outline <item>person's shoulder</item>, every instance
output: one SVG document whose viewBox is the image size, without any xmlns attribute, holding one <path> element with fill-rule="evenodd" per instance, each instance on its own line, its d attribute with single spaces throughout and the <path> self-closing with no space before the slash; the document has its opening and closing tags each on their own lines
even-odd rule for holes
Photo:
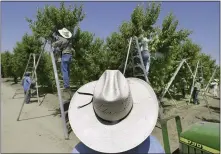
<svg viewBox="0 0 221 154">
<path fill-rule="evenodd" d="M 154 136 L 150 135 L 147 139 L 138 146 L 130 151 L 130 152 L 135 153 L 165 153 L 165 152 L 159 141 Z"/>
<path fill-rule="evenodd" d="M 127 153 L 165 153 L 165 152 L 159 141 L 153 136 L 149 136 L 147 139 L 138 146 L 137 147 L 126 152 Z M 79 143 L 78 143 L 72 151 L 72 153 L 99 153 L 91 149 L 85 145 L 81 142 Z"/>
<path fill-rule="evenodd" d="M 57 40 L 58 42 L 62 43 L 66 43 L 68 40 L 65 38 L 61 36 L 59 36 Z"/>
<path fill-rule="evenodd" d="M 97 153 L 97 152 L 91 149 L 85 145 L 81 142 L 79 143 L 78 143 L 72 151 L 73 154 L 84 153 Z"/>
<path fill-rule="evenodd" d="M 150 141 L 150 146 L 149 153 L 165 153 L 165 152 L 162 146 L 156 137 L 155 137 L 151 135 L 150 137 L 149 135 Z"/>
</svg>

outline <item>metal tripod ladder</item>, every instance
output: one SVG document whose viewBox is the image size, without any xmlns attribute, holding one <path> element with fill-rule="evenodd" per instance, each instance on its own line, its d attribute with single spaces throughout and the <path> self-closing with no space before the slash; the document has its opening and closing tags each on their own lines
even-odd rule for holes
<svg viewBox="0 0 221 154">
<path fill-rule="evenodd" d="M 60 89 L 60 85 L 58 77 L 57 69 L 55 61 L 54 54 L 53 52 L 50 52 L 51 57 L 52 61 L 54 74 L 55 76 L 55 80 L 56 82 L 58 95 L 60 107 L 62 120 L 64 133 L 65 139 L 68 139 L 68 131 L 66 122 L 65 117 L 67 115 L 68 111 L 64 111 L 64 104 L 67 102 L 63 102 Z M 41 57 L 44 52 L 45 46 L 47 42 L 47 40 L 45 40 L 45 42 L 43 46 L 42 50 L 38 58 L 38 60 L 33 70 L 32 69 L 31 80 L 35 75 L 35 73 Z M 19 114 L 17 118 L 17 121 L 19 121 L 20 116 L 27 97 L 30 92 L 30 86 L 29 89 L 25 96 L 25 98 L 22 104 Z"/>
<path fill-rule="evenodd" d="M 137 37 L 135 36 L 135 37 L 131 38 L 133 37 L 130 38 L 128 50 L 125 64 L 123 74 L 125 75 L 126 70 L 129 57 L 131 49 L 131 44 L 135 42 L 136 46 L 135 51 L 137 52 L 132 52 L 132 59 L 133 73 L 134 75 L 132 76 L 136 77 L 140 78 L 140 77 L 144 78 L 145 81 L 149 83 L 148 77 L 147 76 L 147 72 L 146 72 L 142 57 L 141 52 L 138 41 Z M 141 70 L 141 73 L 137 74 L 136 71 L 137 70 Z"/>
<path fill-rule="evenodd" d="M 205 91 L 206 93 L 211 82 L 214 78 L 217 70 L 217 66 L 216 66 L 210 79 L 209 80 L 209 81 L 205 88 Z"/>
<path fill-rule="evenodd" d="M 208 88 L 212 80 L 213 80 L 216 73 L 217 68 L 216 66 L 211 77 L 208 82 L 208 83 L 202 93 L 202 96 L 206 103 L 208 109 L 211 115 L 211 113 L 210 108 L 207 95 L 205 94 L 208 92 Z"/>
<path fill-rule="evenodd" d="M 178 73 L 181 68 L 184 64 L 186 64 L 193 78 L 193 74 L 191 69 L 188 63 L 187 64 L 187 59 L 183 59 L 180 63 L 175 72 L 168 83 L 167 84 L 162 93 L 160 97 L 160 102 L 162 102 L 162 100 L 167 92 L 171 97 L 172 97 L 169 92 L 170 91 L 168 91 L 171 85 Z M 175 104 L 177 108 L 177 104 L 175 102 Z"/>
<path fill-rule="evenodd" d="M 39 99 L 38 85 L 37 80 L 37 75 L 35 67 L 36 67 L 36 56 L 40 54 L 36 54 L 32 53 L 29 55 L 29 57 L 25 70 L 23 74 L 22 79 L 23 81 L 26 72 L 30 72 L 31 74 L 30 73 L 31 79 L 31 81 L 36 81 L 34 82 L 35 84 L 36 93 L 38 102 L 38 104 L 40 100 Z M 18 94 L 22 94 L 19 92 L 17 92 L 21 90 L 22 89 L 17 89 L 15 92 L 15 93 L 12 98 L 14 99 L 14 97 Z M 32 94 L 32 90 L 31 88 L 31 92 Z M 32 75 L 33 73 L 33 77 Z M 22 93 L 23 95 L 23 92 Z"/>
<path fill-rule="evenodd" d="M 194 89 L 196 78 L 198 72 L 200 61 L 198 60 L 196 68 L 194 73 L 191 89 L 189 99 L 187 104 L 189 104 L 191 101 Z M 205 92 L 202 92 L 202 96 L 206 103 L 208 110 L 210 113 L 211 114 L 210 108 L 209 105 L 207 95 L 206 97 Z M 202 67 L 201 66 L 201 71 L 202 71 Z M 202 75 L 202 72 L 201 73 L 200 75 Z"/>
<path fill-rule="evenodd" d="M 43 53 L 44 53 L 44 49 L 46 44 L 46 40 L 43 46 L 42 50 L 38 57 L 37 63 L 35 63 L 35 57 L 34 60 L 34 65 L 32 70 L 31 71 L 31 82 L 34 78 L 35 80 L 35 76 L 37 79 L 37 76 L 36 71 L 40 60 Z M 26 94 L 24 100 L 20 109 L 19 114 L 17 118 L 17 121 L 19 121 L 22 110 L 28 96 L 31 91 L 31 87 L 30 89 L 31 83 L 29 87 L 28 89 L 29 89 Z M 29 65 L 27 65 L 26 67 L 27 71 L 29 69 Z M 30 60 L 30 58 L 28 61 L 29 64 Z M 38 89 L 38 86 L 35 87 Z M 37 83 L 37 80 L 36 81 Z M 37 93 L 38 95 L 38 92 Z M 38 99 L 39 101 L 39 98 Z"/>
<path fill-rule="evenodd" d="M 131 44 L 134 43 L 135 43 L 135 52 L 132 52 L 131 54 L 132 58 L 131 61 L 132 59 L 133 75 L 135 77 L 140 78 L 144 80 L 149 84 L 151 85 L 148 79 L 147 73 L 145 69 L 144 62 L 143 64 L 143 59 L 141 53 L 140 47 L 139 44 L 138 39 L 135 35 L 135 37 L 131 37 L 129 41 L 129 45 L 127 53 L 126 60 L 123 73 L 125 75 L 126 70 L 129 57 L 131 49 Z M 161 119 L 163 115 L 163 108 L 161 104 L 158 99 L 159 105 L 159 119 Z M 140 73 L 137 72 L 139 71 Z"/>
<path fill-rule="evenodd" d="M 196 79 L 197 74 L 198 72 L 199 62 L 198 60 L 197 64 L 193 78 L 192 84 L 191 88 L 190 95 L 188 103 L 190 103 L 190 100 L 191 102 L 193 92 Z"/>
<path fill-rule="evenodd" d="M 66 140 L 69 139 L 68 132 L 68 121 L 66 119 L 67 113 L 68 115 L 68 109 L 66 112 L 64 109 L 64 105 L 68 103 L 70 101 L 65 101 L 62 99 L 61 90 L 62 89 L 64 88 L 60 88 L 60 81 L 62 80 L 59 80 L 57 69 L 56 63 L 55 61 L 54 52 L 52 51 L 51 50 L 50 54 L 52 62 L 54 74 L 56 83 L 58 96 L 60 108 L 62 121 L 63 128 L 64 134 L 64 136 Z"/>
</svg>

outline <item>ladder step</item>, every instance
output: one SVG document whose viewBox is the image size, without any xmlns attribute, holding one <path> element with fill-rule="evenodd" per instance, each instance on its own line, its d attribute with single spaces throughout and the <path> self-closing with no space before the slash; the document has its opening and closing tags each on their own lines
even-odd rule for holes
<svg viewBox="0 0 221 154">
<path fill-rule="evenodd" d="M 140 56 L 138 55 L 133 56 L 134 59 L 138 58 L 139 60 L 140 58 Z"/>
<path fill-rule="evenodd" d="M 145 77 L 145 75 L 143 74 L 136 74 L 135 77 Z"/>
<path fill-rule="evenodd" d="M 142 71 L 145 71 L 143 68 L 141 64 L 138 64 L 133 67 L 142 69 Z"/>
</svg>

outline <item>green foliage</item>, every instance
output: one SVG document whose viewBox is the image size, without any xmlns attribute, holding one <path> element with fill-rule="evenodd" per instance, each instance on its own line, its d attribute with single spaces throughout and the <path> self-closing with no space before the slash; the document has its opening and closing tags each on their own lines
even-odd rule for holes
<svg viewBox="0 0 221 154">
<path fill-rule="evenodd" d="M 207 84 L 213 73 L 215 69 L 216 65 L 215 60 L 212 60 L 211 56 L 204 54 L 206 53 L 201 53 L 200 56 L 200 62 L 201 62 L 200 64 L 202 65 L 203 77 L 205 81 L 206 85 Z M 217 76 L 219 80 L 219 69 L 220 71 L 219 66 L 216 72 L 215 79 Z M 200 68 L 199 71 L 201 70 Z"/>
<path fill-rule="evenodd" d="M 72 64 L 71 71 L 71 80 L 76 84 L 82 84 L 86 83 L 90 81 L 96 80 L 105 69 L 105 62 L 106 56 L 104 55 L 103 48 L 103 44 L 104 42 L 98 38 L 96 39 L 93 38 L 93 34 L 86 32 L 78 31 L 79 39 L 75 41 L 75 46 L 76 54 L 74 57 Z"/>
<path fill-rule="evenodd" d="M 187 39 L 191 32 L 185 29 L 177 30 L 178 22 L 172 14 L 171 12 L 163 21 L 162 25 L 162 29 L 157 31 L 157 38 L 156 35 L 150 45 L 151 50 L 153 48 L 152 52 L 153 54 L 155 50 L 156 51 L 164 54 L 165 58 L 161 59 L 153 60 L 151 64 L 150 73 L 150 80 L 153 86 L 157 89 L 162 89 L 165 85 L 170 79 L 177 66 L 178 66 L 176 61 L 181 61 L 183 57 L 181 58 L 180 58 L 178 53 L 182 47 L 181 44 Z M 161 78 L 158 77 L 160 76 Z"/>
<path fill-rule="evenodd" d="M 161 4 L 151 3 L 147 6 L 145 10 L 143 6 L 139 6 L 139 5 L 136 7 L 131 15 L 132 31 L 132 36 L 139 36 L 140 34 L 144 34 L 145 36 L 149 38 L 154 31 L 155 33 L 155 28 L 152 26 L 156 23 L 160 13 L 161 8 Z"/>
<path fill-rule="evenodd" d="M 42 43 L 37 39 L 33 36 L 29 36 L 26 34 L 25 34 L 22 39 L 22 41 L 17 43 L 15 48 L 14 49 L 13 53 L 14 53 L 12 65 L 12 70 L 16 77 L 22 77 L 29 58 L 30 53 L 40 53 L 41 49 L 41 47 Z"/>
<path fill-rule="evenodd" d="M 48 53 L 44 53 L 41 58 L 39 62 L 39 64 L 37 70 L 37 75 L 39 84 L 42 85 L 47 86 L 51 88 L 53 86 L 55 86 L 55 81 L 54 77 L 52 64 L 50 55 Z"/>
<path fill-rule="evenodd" d="M 26 18 L 29 24 L 31 29 L 32 29 L 33 33 L 36 37 L 42 37 L 48 40 L 52 40 L 52 35 L 54 32 L 58 33 L 58 30 L 63 28 L 64 27 L 71 31 L 73 33 L 76 26 L 84 19 L 85 15 L 83 12 L 83 6 L 78 7 L 75 5 L 76 6 L 71 5 L 70 4 L 68 8 L 65 7 L 64 2 L 61 2 L 60 4 L 60 8 L 56 8 L 55 6 L 49 6 L 47 5 L 43 8 L 45 9 L 38 9 L 37 12 L 36 19 L 34 22 L 32 19 Z"/>
<path fill-rule="evenodd" d="M 131 19 L 128 21 L 124 21 L 119 27 L 119 32 L 114 32 L 109 36 L 107 38 L 105 42 L 99 38 L 95 38 L 94 34 L 86 31 L 82 31 L 78 25 L 82 22 L 85 16 L 83 9 L 83 5 L 79 7 L 70 5 L 67 9 L 63 2 L 61 2 L 59 9 L 54 6 L 45 6 L 44 9 L 38 9 L 35 20 L 26 18 L 33 33 L 33 36 L 24 35 L 21 42 L 17 43 L 12 54 L 7 52 L 1 54 L 2 68 L 2 72 L 5 76 L 22 77 L 30 53 L 40 53 L 42 46 L 41 38 L 51 41 L 53 41 L 52 34 L 62 28 L 65 27 L 73 33 L 72 43 L 75 51 L 71 65 L 71 81 L 76 85 L 80 85 L 92 81 L 97 80 L 106 69 L 119 69 L 122 71 L 124 67 L 130 37 L 135 36 L 139 37 L 142 33 L 146 37 L 151 39 L 148 45 L 151 53 L 160 52 L 166 57 L 162 59 L 151 59 L 151 64 L 149 78 L 152 86 L 156 92 L 160 92 L 165 86 L 165 85 L 170 79 L 182 59 L 187 58 L 187 62 L 194 73 L 198 59 L 203 67 L 203 77 L 207 83 L 216 65 L 214 60 L 208 55 L 201 53 L 201 47 L 188 38 L 191 33 L 191 31 L 184 29 L 178 29 L 179 22 L 172 13 L 168 14 L 163 21 L 162 25 L 158 27 L 155 25 L 160 14 L 161 8 L 161 3 L 150 3 L 146 8 L 142 6 L 137 6 L 131 14 Z M 50 55 L 45 52 L 41 59 L 37 70 L 38 76 L 39 85 L 55 86 L 53 70 Z M 192 79 L 191 74 L 187 66 L 185 64 L 181 69 L 173 83 L 179 90 L 181 78 L 185 78 L 190 86 L 191 85 Z M 126 74 L 127 78 L 133 76 L 131 65 L 131 60 L 129 60 Z M 61 78 L 60 66 L 61 65 L 57 64 L 59 75 Z M 135 46 L 133 42 L 130 50 L 135 51 Z M 215 78 L 219 78 L 219 68 Z"/>
<path fill-rule="evenodd" d="M 3 75 L 3 76 L 8 77 L 13 77 L 12 66 L 12 62 L 13 54 L 8 51 L 7 51 L 3 53 L 1 53 L 1 67 L 2 65 L 1 71 Z"/>
</svg>

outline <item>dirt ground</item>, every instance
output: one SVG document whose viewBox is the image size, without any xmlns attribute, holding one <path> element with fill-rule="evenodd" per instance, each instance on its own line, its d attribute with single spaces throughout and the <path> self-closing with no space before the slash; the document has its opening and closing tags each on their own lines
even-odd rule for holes
<svg viewBox="0 0 221 154">
<path fill-rule="evenodd" d="M 20 84 L 15 84 L 10 80 L 6 79 L 2 79 L 1 83 L 1 87 L 2 123 L 2 128 L 1 132 L 2 136 L 2 153 L 70 153 L 74 147 L 79 141 L 72 131 L 70 134 L 70 139 L 65 141 L 64 137 L 61 119 L 59 115 L 55 115 L 55 112 L 59 107 L 57 96 L 53 94 L 47 94 L 43 100 L 42 96 L 40 99 L 44 101 L 41 103 L 40 107 L 36 100 L 37 99 L 32 99 L 31 104 L 25 104 L 21 114 L 20 121 L 16 121 L 24 98 L 24 94 L 17 94 L 13 100 L 12 97 L 17 89 L 22 87 Z M 205 102 L 201 96 L 201 104 L 196 106 L 191 104 L 187 106 L 185 100 L 179 101 L 176 109 L 174 105 L 170 105 L 172 101 L 168 101 L 165 104 L 165 117 L 173 115 L 180 115 L 182 122 L 183 130 L 187 129 L 190 125 L 202 120 L 207 121 L 220 123 L 220 104 L 219 99 L 215 99 L 208 95 L 208 100 L 211 112 L 211 115 L 209 112 Z M 175 120 L 168 121 L 168 126 L 171 149 L 173 152 L 178 146 L 178 140 L 176 128 L 175 124 Z M 161 127 L 158 122 L 152 134 L 153 135 L 158 138 L 163 146 L 162 133 Z"/>
</svg>

